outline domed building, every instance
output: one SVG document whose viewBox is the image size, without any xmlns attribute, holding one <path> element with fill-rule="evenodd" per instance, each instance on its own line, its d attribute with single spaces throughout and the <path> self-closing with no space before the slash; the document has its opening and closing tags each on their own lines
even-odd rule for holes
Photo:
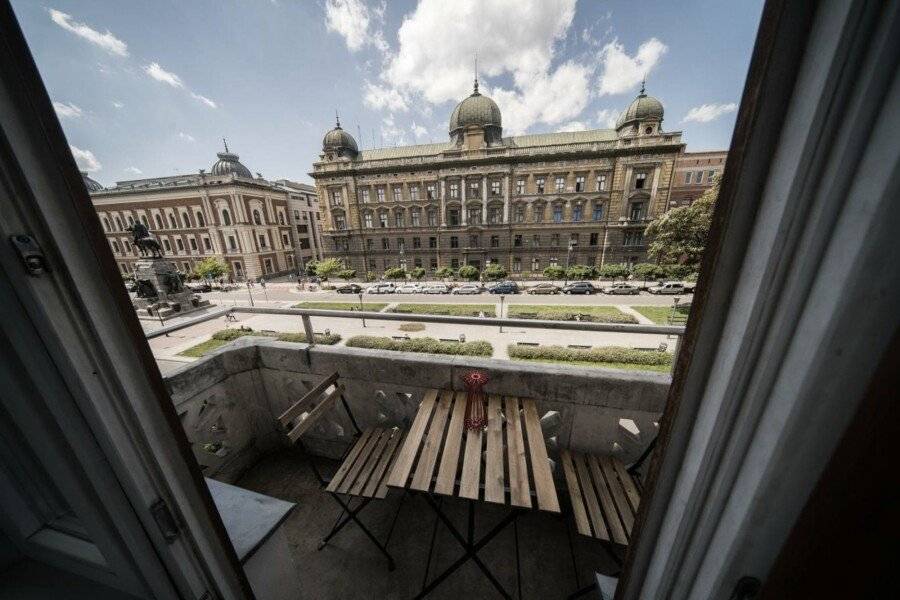
<svg viewBox="0 0 900 600">
<path fill-rule="evenodd" d="M 453 107 L 448 124 L 448 141 L 382 148 L 358 148 L 356 141 L 338 125 L 324 135 L 321 159 L 313 165 L 312 175 L 325 210 L 323 239 L 326 255 L 342 259 L 348 268 L 377 275 L 396 266 L 433 272 L 443 267 L 500 265 L 513 277 L 541 276 L 547 266 L 598 265 L 645 262 L 647 243 L 642 236 L 648 222 L 669 208 L 674 164 L 684 148 L 680 132 L 663 132 L 663 103 L 647 94 L 644 86 L 620 116 L 614 128 L 504 136 L 502 114 L 497 102 L 480 92 L 477 79 L 472 92 Z"/>
<path fill-rule="evenodd" d="M 95 192 L 103 190 L 104 188 L 100 183 L 90 177 L 86 171 L 79 171 L 83 179 L 85 186 L 89 192 Z"/>
<path fill-rule="evenodd" d="M 226 142 L 225 145 L 225 151 L 216 154 L 218 159 L 212 166 L 210 170 L 210 175 L 226 175 L 233 174 L 237 176 L 252 179 L 252 175 L 249 169 L 241 163 L 237 154 L 229 152 Z"/>
</svg>

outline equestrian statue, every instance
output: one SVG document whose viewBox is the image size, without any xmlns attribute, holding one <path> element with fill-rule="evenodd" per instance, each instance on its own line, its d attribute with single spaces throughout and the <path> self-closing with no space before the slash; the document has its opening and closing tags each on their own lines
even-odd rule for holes
<svg viewBox="0 0 900 600">
<path fill-rule="evenodd" d="M 140 222 L 136 222 L 125 229 L 133 234 L 133 243 L 139 250 L 142 256 L 151 255 L 152 258 L 163 258 L 163 253 L 158 241 L 152 237 L 146 225 Z"/>
</svg>

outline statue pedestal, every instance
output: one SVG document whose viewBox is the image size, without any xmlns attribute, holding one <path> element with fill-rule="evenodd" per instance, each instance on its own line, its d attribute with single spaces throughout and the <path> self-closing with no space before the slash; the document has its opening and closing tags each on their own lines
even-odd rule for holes
<svg viewBox="0 0 900 600">
<path fill-rule="evenodd" d="M 164 258 L 140 260 L 135 263 L 134 276 L 138 291 L 133 303 L 139 318 L 151 320 L 163 319 L 195 311 L 210 306 L 208 300 L 203 300 L 183 284 L 174 263 Z"/>
</svg>

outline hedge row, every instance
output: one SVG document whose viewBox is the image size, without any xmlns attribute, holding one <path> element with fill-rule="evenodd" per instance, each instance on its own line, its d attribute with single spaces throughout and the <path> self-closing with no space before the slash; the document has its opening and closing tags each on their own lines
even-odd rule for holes
<svg viewBox="0 0 900 600">
<path fill-rule="evenodd" d="M 483 312 L 486 317 L 492 317 L 496 316 L 496 306 L 493 304 L 429 304 L 401 303 L 388 310 L 388 312 L 407 314 L 420 314 L 439 315 L 462 316 L 479 316 Z"/>
<path fill-rule="evenodd" d="M 615 323 L 627 323 L 632 324 L 639 322 L 632 314 L 627 314 L 615 307 L 609 306 L 565 306 L 543 305 L 509 305 L 507 316 L 511 318 L 569 321 L 579 320 L 592 322 Z"/>
<path fill-rule="evenodd" d="M 455 342 L 447 342 L 428 337 L 416 338 L 405 340 L 396 340 L 389 337 L 361 335 L 348 338 L 346 346 L 351 347 L 384 350 L 439 354 L 477 356 L 492 356 L 493 348 L 489 342 L 483 341 Z"/>
<path fill-rule="evenodd" d="M 256 332 L 249 328 L 242 327 L 235 329 L 231 329 L 221 330 L 213 334 L 212 338 L 221 341 L 232 341 L 240 337 L 252 335 L 260 336 L 273 337 L 280 341 L 306 343 L 307 339 L 305 333 L 301 332 Z M 341 340 L 341 335 L 330 333 L 328 334 L 315 334 L 315 343 L 325 345 L 333 345 L 337 343 Z"/>
<path fill-rule="evenodd" d="M 573 362 L 619 363 L 650 366 L 659 365 L 671 365 L 672 355 L 666 352 L 636 350 L 632 348 L 611 346 L 582 349 L 569 348 L 555 345 L 551 346 L 519 346 L 511 343 L 508 347 L 508 353 L 511 358 L 546 360 L 555 360 Z"/>
</svg>

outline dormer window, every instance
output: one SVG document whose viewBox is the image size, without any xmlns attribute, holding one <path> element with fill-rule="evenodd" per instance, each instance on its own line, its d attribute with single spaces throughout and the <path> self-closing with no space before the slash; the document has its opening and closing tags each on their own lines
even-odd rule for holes
<svg viewBox="0 0 900 600">
<path fill-rule="evenodd" d="M 649 135 L 653 133 L 653 127 L 651 126 L 647 126 L 645 129 L 645 134 Z"/>
</svg>

